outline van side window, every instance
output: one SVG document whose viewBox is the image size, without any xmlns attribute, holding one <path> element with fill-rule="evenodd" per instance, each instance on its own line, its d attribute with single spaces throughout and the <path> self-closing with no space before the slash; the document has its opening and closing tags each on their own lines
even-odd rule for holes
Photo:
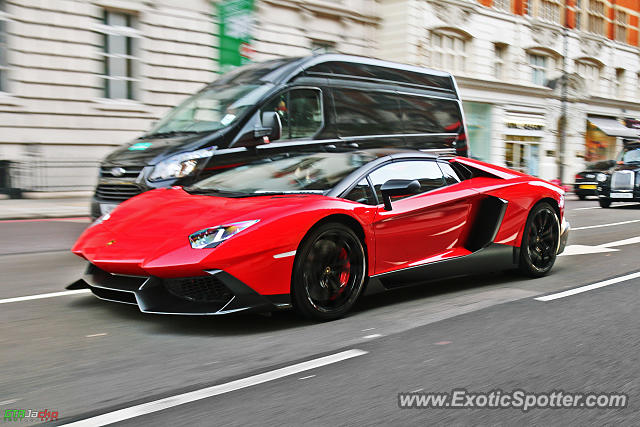
<svg viewBox="0 0 640 427">
<path fill-rule="evenodd" d="M 342 88 L 334 88 L 333 95 L 338 129 L 340 136 L 385 135 L 399 134 L 403 133 L 402 124 L 402 117 L 398 100 L 395 93 L 366 91 Z"/>
<path fill-rule="evenodd" d="M 462 120 L 458 103 L 452 100 L 449 100 L 404 94 L 399 94 L 400 102 L 403 115 L 403 120 L 405 128 L 405 132 L 409 134 L 426 133 L 458 133 L 462 124 Z"/>
<path fill-rule="evenodd" d="M 261 111 L 264 112 L 276 111 L 280 117 L 282 124 L 282 140 L 308 138 L 312 137 L 321 129 L 323 122 L 323 118 L 321 98 L 321 91 L 312 89 L 293 89 L 279 95 L 264 106 Z"/>
<path fill-rule="evenodd" d="M 445 186 L 443 174 L 435 161 L 427 160 L 412 160 L 408 161 L 401 161 L 388 164 L 372 172 L 369 176 L 374 187 L 378 200 L 382 200 L 381 186 L 387 181 L 391 179 L 398 179 L 419 180 L 421 187 L 417 194 L 429 191 Z"/>
</svg>

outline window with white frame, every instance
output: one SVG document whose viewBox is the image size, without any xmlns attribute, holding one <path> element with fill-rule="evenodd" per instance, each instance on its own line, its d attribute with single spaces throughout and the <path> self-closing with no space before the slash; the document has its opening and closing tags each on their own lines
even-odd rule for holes
<svg viewBox="0 0 640 427">
<path fill-rule="evenodd" d="M 556 0 L 539 0 L 538 5 L 537 17 L 543 20 L 557 24 L 561 23 L 561 15 L 560 11 L 562 6 L 560 2 Z"/>
<path fill-rule="evenodd" d="M 134 55 L 134 40 L 139 34 L 133 27 L 134 15 L 119 12 L 104 10 L 104 25 L 100 27 L 104 34 L 104 97 L 114 99 L 135 99 L 135 69 L 137 65 L 137 59 Z"/>
<path fill-rule="evenodd" d="M 524 5 L 523 3 L 524 10 L 524 14 L 528 16 L 533 16 L 533 1 L 535 0 L 524 0 Z"/>
<path fill-rule="evenodd" d="M 614 92 L 614 96 L 621 99 L 624 95 L 625 81 L 625 70 L 622 68 L 617 68 L 615 71 Z"/>
<path fill-rule="evenodd" d="M 494 43 L 494 52 L 495 56 L 494 63 L 494 76 L 497 80 L 501 80 L 505 79 L 506 67 L 506 56 L 507 46 L 501 43 Z"/>
<path fill-rule="evenodd" d="M 600 93 L 601 65 L 591 61 L 583 60 L 576 62 L 576 70 L 578 74 L 585 80 L 585 85 L 592 95 L 596 95 Z"/>
<path fill-rule="evenodd" d="M 627 13 L 621 10 L 617 9 L 615 12 L 615 40 L 621 42 L 626 43 L 627 39 L 627 29 L 628 17 Z"/>
<path fill-rule="evenodd" d="M 605 5 L 604 1 L 598 0 L 589 0 L 587 13 L 588 17 L 587 30 L 590 32 L 600 35 L 605 35 L 605 23 L 606 19 L 605 12 Z"/>
<path fill-rule="evenodd" d="M 510 12 L 511 10 L 511 0 L 494 0 L 493 5 L 494 8 L 500 10 Z"/>
<path fill-rule="evenodd" d="M 8 67 L 7 50 L 8 52 L 7 43 L 7 21 L 6 4 L 4 0 L 0 0 L 0 92 L 7 92 L 7 73 Z"/>
<path fill-rule="evenodd" d="M 432 61 L 431 66 L 449 71 L 455 73 L 465 72 L 466 68 L 468 43 L 467 39 L 461 34 L 450 32 L 441 32 L 432 32 L 431 43 L 432 52 L 431 57 Z"/>
<path fill-rule="evenodd" d="M 547 56 L 539 54 L 529 53 L 529 64 L 531 71 L 531 83 L 538 85 L 544 85 L 546 78 L 550 58 Z"/>
<path fill-rule="evenodd" d="M 583 27 L 582 21 L 584 16 L 583 11 L 583 2 L 586 0 L 576 0 L 574 5 L 575 11 L 575 29 L 581 30 Z"/>
</svg>

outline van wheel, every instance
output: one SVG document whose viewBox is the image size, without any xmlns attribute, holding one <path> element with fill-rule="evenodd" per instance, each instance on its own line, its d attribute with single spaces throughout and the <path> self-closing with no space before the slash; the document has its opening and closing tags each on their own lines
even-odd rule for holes
<svg viewBox="0 0 640 427">
<path fill-rule="evenodd" d="M 340 223 L 327 223 L 312 231 L 300 245 L 295 261 L 292 278 L 292 300 L 294 308 L 301 314 L 308 318 L 325 321 L 339 318 L 345 315 L 352 307 L 363 290 L 366 276 L 366 257 L 362 243 L 351 229 Z"/>
</svg>

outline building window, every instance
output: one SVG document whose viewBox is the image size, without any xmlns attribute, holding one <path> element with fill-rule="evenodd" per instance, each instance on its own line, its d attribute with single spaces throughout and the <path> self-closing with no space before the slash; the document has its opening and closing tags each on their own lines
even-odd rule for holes
<svg viewBox="0 0 640 427">
<path fill-rule="evenodd" d="M 125 13 L 104 11 L 104 36 L 104 97 L 114 99 L 134 99 L 134 91 L 136 58 L 133 51 L 134 38 L 137 32 L 133 27 L 133 16 Z"/>
<path fill-rule="evenodd" d="M 624 86 L 625 74 L 625 70 L 621 68 L 617 68 L 615 71 L 614 92 L 614 96 L 618 98 L 622 98 L 624 95 Z"/>
<path fill-rule="evenodd" d="M 462 35 L 449 33 L 442 33 L 438 32 L 432 34 L 432 66 L 452 72 L 464 72 L 466 68 L 467 56 L 467 41 Z"/>
<path fill-rule="evenodd" d="M 636 99 L 639 100 L 640 100 L 640 73 L 637 73 L 636 76 Z"/>
<path fill-rule="evenodd" d="M 579 75 L 585 80 L 586 87 L 592 95 L 597 95 L 600 91 L 600 77 L 601 67 L 597 64 L 592 62 L 586 61 L 578 61 L 576 64 L 576 70 Z"/>
<path fill-rule="evenodd" d="M 584 14 L 583 16 L 582 4 L 584 0 L 576 0 L 575 5 L 575 29 L 581 30 L 582 28 L 582 21 Z"/>
<path fill-rule="evenodd" d="M 548 57 L 541 55 L 533 54 L 529 54 L 529 63 L 531 70 L 532 83 L 538 85 L 544 85 L 546 78 L 547 69 L 548 63 Z"/>
<path fill-rule="evenodd" d="M 605 5 L 603 1 L 599 0 L 589 0 L 587 13 L 588 15 L 588 31 L 597 34 L 605 36 Z"/>
<path fill-rule="evenodd" d="M 538 6 L 538 12 L 537 16 L 541 19 L 547 21 L 555 23 L 561 23 L 560 14 L 561 5 L 558 1 L 554 0 L 540 0 Z"/>
<path fill-rule="evenodd" d="M 628 20 L 627 16 L 628 16 L 626 12 L 619 10 L 615 10 L 615 40 L 621 42 L 626 43 L 627 39 L 627 24 Z"/>
<path fill-rule="evenodd" d="M 511 1 L 509 0 L 494 0 L 493 5 L 494 8 L 500 10 L 510 12 L 511 10 Z"/>
<path fill-rule="evenodd" d="M 336 46 L 335 42 L 330 41 L 318 40 L 311 40 L 311 51 L 314 53 L 319 53 L 336 52 Z"/>
<path fill-rule="evenodd" d="M 8 52 L 7 43 L 7 32 L 6 28 L 7 20 L 6 8 L 6 4 L 4 0 L 0 0 L 0 92 L 7 92 L 7 73 L 8 67 L 7 50 Z"/>
<path fill-rule="evenodd" d="M 535 176 L 539 174 L 539 157 L 541 138 L 530 136 L 505 135 L 505 165 L 509 168 Z"/>
<path fill-rule="evenodd" d="M 535 0 L 524 0 L 524 5 L 523 3 L 524 10 L 524 14 L 527 16 L 532 16 L 533 14 L 533 1 Z"/>
<path fill-rule="evenodd" d="M 498 80 L 502 80 L 505 78 L 506 58 L 506 54 L 507 46 L 503 44 L 497 43 L 494 46 L 495 59 L 494 66 L 494 77 Z"/>
</svg>

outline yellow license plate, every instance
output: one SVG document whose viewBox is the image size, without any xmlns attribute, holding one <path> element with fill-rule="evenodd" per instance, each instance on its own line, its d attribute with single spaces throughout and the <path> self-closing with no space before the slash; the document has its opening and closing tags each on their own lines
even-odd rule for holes
<svg viewBox="0 0 640 427">
<path fill-rule="evenodd" d="M 587 184 L 583 185 L 579 185 L 579 189 L 591 190 L 595 190 L 597 187 L 597 185 L 593 184 Z"/>
</svg>

